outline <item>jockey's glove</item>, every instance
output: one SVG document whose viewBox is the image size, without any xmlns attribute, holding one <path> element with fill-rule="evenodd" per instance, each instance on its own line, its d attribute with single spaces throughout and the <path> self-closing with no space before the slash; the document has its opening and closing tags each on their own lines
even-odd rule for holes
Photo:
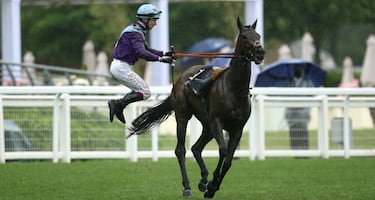
<svg viewBox="0 0 375 200">
<path fill-rule="evenodd" d="M 160 58 L 159 56 L 159 61 L 165 63 L 169 63 L 169 64 L 173 63 L 173 57 L 171 56 L 161 56 Z"/>
<path fill-rule="evenodd" d="M 166 52 L 162 55 L 165 56 L 169 56 L 173 58 L 174 59 L 176 59 L 175 54 L 175 52 L 171 51 L 167 52 Z"/>
</svg>

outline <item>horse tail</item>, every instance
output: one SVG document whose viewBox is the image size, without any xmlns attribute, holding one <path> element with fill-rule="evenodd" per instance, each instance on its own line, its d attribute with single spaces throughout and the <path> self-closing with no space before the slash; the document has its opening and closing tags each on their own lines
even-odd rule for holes
<svg viewBox="0 0 375 200">
<path fill-rule="evenodd" d="M 133 135 L 140 135 L 148 133 L 148 129 L 149 130 L 157 126 L 167 119 L 172 113 L 173 112 L 173 108 L 171 102 L 170 95 L 168 98 L 164 100 L 160 103 L 144 112 L 138 117 L 134 120 L 132 122 L 132 126 L 128 129 L 129 131 L 129 135 L 128 133 L 127 138 L 131 137 Z"/>
</svg>

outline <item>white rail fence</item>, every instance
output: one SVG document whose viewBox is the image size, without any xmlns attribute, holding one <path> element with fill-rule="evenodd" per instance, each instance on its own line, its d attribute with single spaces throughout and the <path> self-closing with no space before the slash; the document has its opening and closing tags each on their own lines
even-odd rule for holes
<svg viewBox="0 0 375 200">
<path fill-rule="evenodd" d="M 125 94 L 124 87 L 106 86 L 66 86 L 60 87 L 46 86 L 34 87 L 0 87 L 0 163 L 4 163 L 8 160 L 21 160 L 50 159 L 54 162 L 60 161 L 69 163 L 73 159 L 128 159 L 135 162 L 140 158 L 151 158 L 155 161 L 164 157 L 174 157 L 174 150 L 175 140 L 173 136 L 175 124 L 172 117 L 171 121 L 163 123 L 162 127 L 152 131 L 149 136 L 136 136 L 126 140 L 126 127 L 116 121 L 112 124 L 108 122 L 107 100 Z M 236 156 L 262 160 L 268 157 L 317 157 L 328 158 L 332 156 L 339 156 L 347 158 L 354 156 L 375 156 L 375 134 L 368 108 L 375 107 L 375 89 L 371 88 L 346 89 L 330 88 L 255 88 L 251 90 L 252 96 L 252 114 L 245 129 L 240 148 L 236 152 Z M 303 150 L 291 150 L 288 141 L 287 127 L 283 123 L 283 110 L 287 107 L 310 107 L 312 117 L 309 127 L 311 144 L 309 149 Z M 126 108 L 126 118 L 129 122 L 141 113 L 146 108 L 155 104 L 169 95 L 171 87 L 151 87 L 153 95 L 149 100 L 132 104 Z M 27 146 L 20 149 L 13 149 L 9 146 L 12 141 L 10 134 L 13 130 L 7 130 L 6 124 L 10 121 L 17 122 L 33 147 Z M 193 119 L 189 124 L 187 145 L 191 146 L 201 133 L 201 128 L 197 120 Z M 341 128 L 341 142 L 339 146 L 332 141 L 332 132 L 334 128 Z M 203 152 L 203 156 L 218 156 L 218 152 L 214 145 Z M 331 123 L 332 117 L 340 117 L 342 121 L 342 127 L 333 127 Z M 192 153 L 188 151 L 187 156 L 192 158 Z M 168 147 L 163 146 L 165 142 L 170 143 Z"/>
</svg>

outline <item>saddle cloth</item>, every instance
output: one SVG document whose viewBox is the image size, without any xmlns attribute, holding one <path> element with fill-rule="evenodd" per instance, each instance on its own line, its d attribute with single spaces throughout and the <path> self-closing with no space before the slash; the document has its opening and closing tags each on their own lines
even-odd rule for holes
<svg viewBox="0 0 375 200">
<path fill-rule="evenodd" d="M 196 72 L 185 76 L 184 79 L 185 89 L 186 87 L 189 91 L 198 96 L 204 96 L 206 90 L 209 86 L 215 80 L 225 71 L 230 67 L 219 67 L 207 65 L 201 68 Z"/>
</svg>

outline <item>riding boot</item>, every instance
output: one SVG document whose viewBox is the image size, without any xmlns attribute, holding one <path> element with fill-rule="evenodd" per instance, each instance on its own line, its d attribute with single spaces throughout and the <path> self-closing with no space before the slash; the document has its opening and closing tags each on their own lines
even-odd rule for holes
<svg viewBox="0 0 375 200">
<path fill-rule="evenodd" d="M 139 101 L 143 99 L 143 94 L 138 92 L 133 92 L 126 94 L 123 98 L 119 99 L 113 99 L 108 101 L 109 110 L 109 114 L 110 122 L 114 122 L 113 121 L 114 114 L 122 123 L 126 123 L 123 113 L 124 108 L 129 104 L 134 102 Z"/>
</svg>

